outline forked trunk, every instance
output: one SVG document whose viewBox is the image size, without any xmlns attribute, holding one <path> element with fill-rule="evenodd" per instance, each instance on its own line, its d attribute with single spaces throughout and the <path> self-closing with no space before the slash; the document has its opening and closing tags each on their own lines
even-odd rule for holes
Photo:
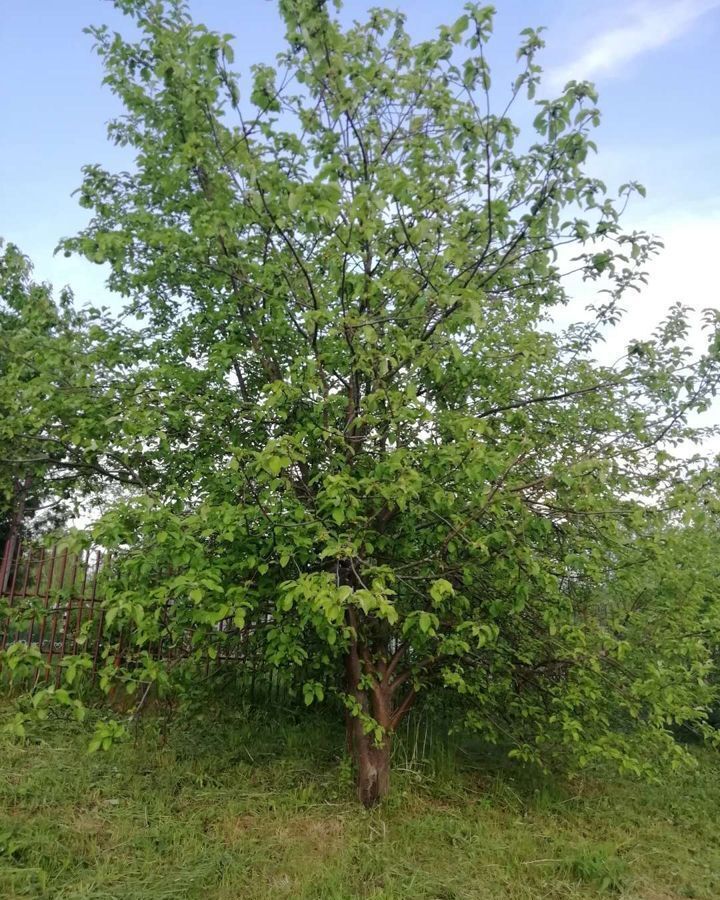
<svg viewBox="0 0 720 900">
<path fill-rule="evenodd" d="M 375 663 L 366 647 L 359 646 L 357 638 L 358 628 L 352 609 L 348 613 L 348 622 L 354 633 L 346 659 L 346 682 L 348 693 L 356 702 L 359 715 L 346 714 L 347 749 L 353 760 L 356 773 L 358 798 L 365 807 L 373 807 L 389 794 L 392 740 L 396 727 L 412 706 L 415 696 L 415 689 L 407 690 L 403 699 L 398 703 L 396 689 L 408 681 L 409 672 L 398 678 L 395 668 L 403 653 L 398 651 L 389 664 L 383 659 L 379 665 Z M 367 734 L 363 727 L 370 718 L 380 729 L 380 740 L 376 740 L 375 727 Z"/>
<path fill-rule="evenodd" d="M 381 741 L 377 742 L 373 733 L 365 733 L 361 719 L 348 713 L 346 718 L 347 748 L 353 759 L 356 774 L 358 798 L 365 807 L 371 807 L 380 802 L 389 793 L 391 744 L 392 740 L 392 697 L 386 686 L 376 685 L 374 690 L 364 690 L 360 688 L 360 665 L 357 653 L 354 646 L 348 656 L 347 665 L 348 688 L 357 701 L 364 715 L 370 716 L 385 730 Z"/>
<path fill-rule="evenodd" d="M 371 735 L 362 735 L 359 744 L 355 744 L 355 758 L 357 769 L 357 784 L 358 798 L 363 805 L 368 808 L 374 806 L 385 798 L 389 794 L 390 776 L 391 736 L 386 736 L 382 743 L 378 746 Z"/>
</svg>

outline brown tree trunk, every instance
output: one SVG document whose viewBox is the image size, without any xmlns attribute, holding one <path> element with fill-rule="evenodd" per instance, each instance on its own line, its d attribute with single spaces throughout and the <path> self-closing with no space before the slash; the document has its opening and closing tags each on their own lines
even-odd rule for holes
<svg viewBox="0 0 720 900">
<path fill-rule="evenodd" d="M 355 766 L 358 798 L 365 807 L 371 807 L 382 801 L 388 795 L 390 780 L 390 763 L 394 725 L 392 692 L 386 684 L 376 683 L 374 689 L 363 689 L 359 687 L 361 668 L 357 647 L 353 646 L 350 651 L 347 662 L 348 690 L 354 697 L 363 713 L 373 718 L 384 731 L 381 741 L 377 741 L 374 732 L 365 733 L 361 719 L 348 712 L 346 720 L 347 747 Z"/>
<path fill-rule="evenodd" d="M 376 805 L 389 794 L 392 739 L 397 726 L 411 708 L 415 698 L 415 688 L 408 689 L 400 703 L 396 695 L 397 689 L 408 682 L 409 670 L 400 675 L 395 671 L 404 653 L 403 647 L 397 649 L 389 663 L 382 653 L 376 663 L 367 647 L 358 640 L 358 624 L 355 611 L 348 608 L 347 619 L 352 635 L 346 658 L 346 685 L 348 693 L 355 701 L 359 715 L 348 709 L 346 713 L 346 731 L 347 749 L 355 764 L 358 798 L 367 808 Z M 367 734 L 363 727 L 370 717 L 381 730 L 380 740 L 376 740 L 375 728 Z"/>
<path fill-rule="evenodd" d="M 391 735 L 387 735 L 379 745 L 376 744 L 372 735 L 363 735 L 356 745 L 355 753 L 357 769 L 357 783 L 358 799 L 367 808 L 374 806 L 383 800 L 389 794 L 390 777 Z"/>
</svg>

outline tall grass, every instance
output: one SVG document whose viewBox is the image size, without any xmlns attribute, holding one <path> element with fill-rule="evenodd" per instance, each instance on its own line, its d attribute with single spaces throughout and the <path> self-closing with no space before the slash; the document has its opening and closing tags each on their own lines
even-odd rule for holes
<svg viewBox="0 0 720 900">
<path fill-rule="evenodd" d="M 675 900 L 682 897 L 717 898 L 720 894 L 720 763 L 716 755 L 698 749 L 699 769 L 652 787 L 608 776 L 567 782 L 504 763 L 495 752 L 450 733 L 442 717 L 423 710 L 407 723 L 395 743 L 392 796 L 383 807 L 367 812 L 355 803 L 341 717 L 287 703 L 261 704 L 235 698 L 232 690 L 186 711 L 158 706 L 136 726 L 130 740 L 107 754 L 87 755 L 88 725 L 62 720 L 43 722 L 24 744 L 0 737 L 0 897 L 4 900 L 158 900 L 272 900 L 286 897 L 301 900 L 400 900 L 524 900 L 617 897 L 629 900 Z"/>
</svg>

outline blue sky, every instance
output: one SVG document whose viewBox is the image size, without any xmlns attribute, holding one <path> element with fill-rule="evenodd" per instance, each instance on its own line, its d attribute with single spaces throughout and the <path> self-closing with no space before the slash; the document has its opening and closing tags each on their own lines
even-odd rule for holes
<svg viewBox="0 0 720 900">
<path fill-rule="evenodd" d="M 526 25 L 547 25 L 547 46 L 542 59 L 550 89 L 571 77 L 595 79 L 600 91 L 603 122 L 598 137 L 600 153 L 592 168 L 612 185 L 636 178 L 648 187 L 648 199 L 630 209 L 630 224 L 659 233 L 666 241 L 666 253 L 653 265 L 651 285 L 632 310 L 622 337 L 647 328 L 673 300 L 681 299 L 700 308 L 720 305 L 716 260 L 720 246 L 720 149 L 720 0 L 609 0 L 603 4 L 586 0 L 500 0 L 491 55 L 500 83 L 508 82 L 519 30 Z M 105 124 L 119 107 L 101 83 L 102 71 L 83 27 L 91 23 L 127 28 L 127 21 L 105 0 L 4 0 L 0 34 L 0 235 L 18 244 L 34 260 L 37 276 L 59 285 L 71 283 L 79 301 L 108 302 L 102 270 L 82 260 L 52 256 L 58 237 L 76 232 L 87 218 L 70 194 L 80 184 L 82 164 L 98 161 L 112 168 L 128 164 L 125 157 L 105 140 Z M 241 70 L 258 61 L 271 61 L 282 44 L 282 29 L 273 0 L 189 0 L 195 18 L 216 29 L 236 34 L 236 59 Z M 397 5 L 408 14 L 408 27 L 418 39 L 432 33 L 436 25 L 461 15 L 463 0 L 405 0 Z M 344 5 L 343 17 L 359 17 L 374 3 L 352 0 Z"/>
</svg>

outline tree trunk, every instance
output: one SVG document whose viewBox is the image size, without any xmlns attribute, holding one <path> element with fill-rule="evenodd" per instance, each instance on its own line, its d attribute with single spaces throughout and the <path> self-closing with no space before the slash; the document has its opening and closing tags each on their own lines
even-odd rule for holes
<svg viewBox="0 0 720 900">
<path fill-rule="evenodd" d="M 355 744 L 355 752 L 357 771 L 357 783 L 358 799 L 366 808 L 370 808 L 383 800 L 389 794 L 390 776 L 391 736 L 387 735 L 380 745 L 375 744 L 373 735 L 362 735 L 360 741 Z"/>
<path fill-rule="evenodd" d="M 354 611 L 349 609 L 347 615 L 352 635 L 346 658 L 346 684 L 348 693 L 356 702 L 359 715 L 354 714 L 349 708 L 346 712 L 346 731 L 347 749 L 353 760 L 356 772 L 358 798 L 364 806 L 371 807 L 382 801 L 389 793 L 392 740 L 395 729 L 414 703 L 415 691 L 412 687 L 398 705 L 395 689 L 408 681 L 409 672 L 390 681 L 403 654 L 397 651 L 389 665 L 383 657 L 376 664 L 367 648 L 358 642 L 358 624 Z M 371 718 L 382 729 L 380 741 L 376 741 L 374 730 L 366 734 L 363 727 L 367 717 Z"/>
<path fill-rule="evenodd" d="M 355 766 L 358 798 L 365 807 L 372 807 L 388 796 L 389 788 L 393 723 L 392 718 L 392 696 L 387 687 L 377 684 L 374 690 L 364 690 L 359 687 L 360 662 L 354 646 L 349 654 L 347 670 L 349 690 L 357 701 L 364 714 L 372 717 L 385 731 L 380 742 L 376 742 L 374 733 L 364 733 L 362 720 L 348 712 L 346 718 L 347 747 Z"/>
</svg>

